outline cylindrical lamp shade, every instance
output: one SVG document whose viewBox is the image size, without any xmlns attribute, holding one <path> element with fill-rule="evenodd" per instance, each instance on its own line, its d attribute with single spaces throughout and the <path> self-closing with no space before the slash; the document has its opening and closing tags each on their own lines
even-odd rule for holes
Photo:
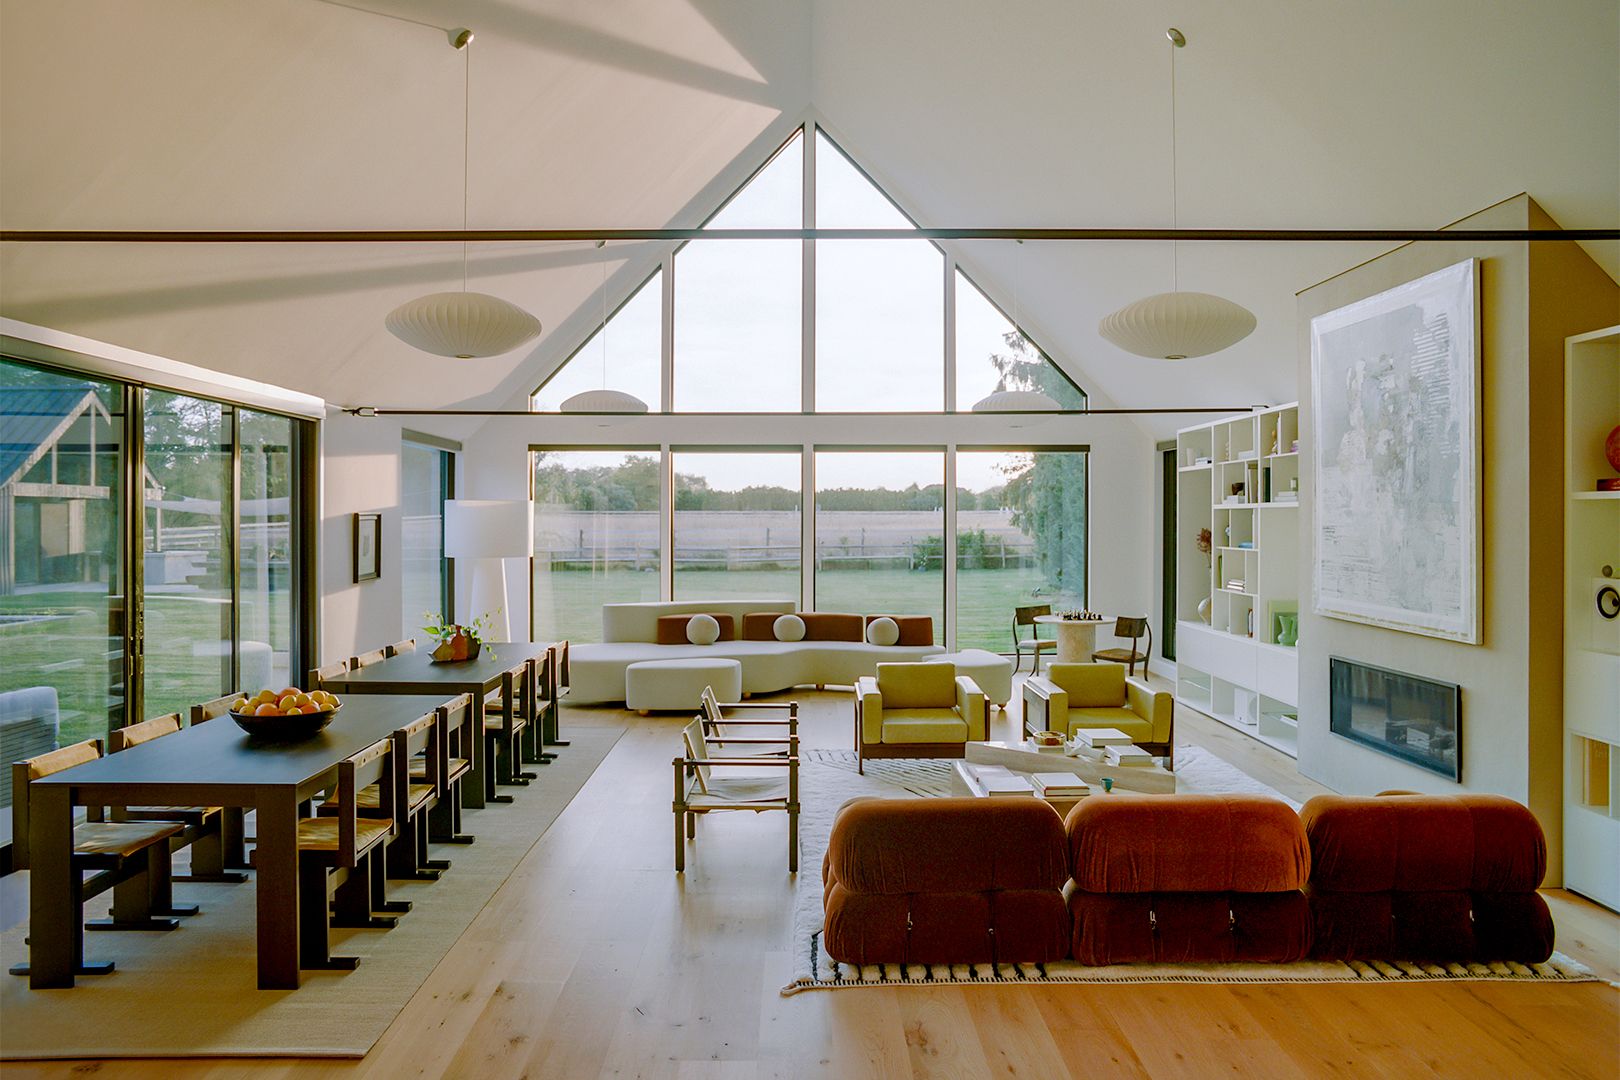
<svg viewBox="0 0 1620 1080">
<path fill-rule="evenodd" d="M 489 357 L 512 351 L 540 334 L 543 326 L 532 314 L 500 298 L 473 292 L 448 292 L 425 295 L 396 308 L 385 319 L 386 328 L 402 341 L 420 350 L 436 355 L 457 358 Z"/>
<path fill-rule="evenodd" d="M 445 555 L 451 558 L 510 558 L 531 556 L 533 548 L 533 505 L 531 501 L 449 500 L 444 503 Z"/>
<path fill-rule="evenodd" d="M 1177 360 L 1202 356 L 1223 350 L 1248 336 L 1257 326 L 1255 315 L 1239 305 L 1215 295 L 1193 292 L 1172 292 L 1150 296 L 1129 304 L 1103 319 L 1098 328 L 1100 335 L 1125 351 L 1149 358 Z"/>
</svg>

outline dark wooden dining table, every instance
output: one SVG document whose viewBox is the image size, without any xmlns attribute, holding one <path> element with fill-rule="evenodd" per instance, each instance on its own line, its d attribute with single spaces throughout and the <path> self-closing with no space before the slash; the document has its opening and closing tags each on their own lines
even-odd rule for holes
<svg viewBox="0 0 1620 1080">
<path fill-rule="evenodd" d="M 433 694 L 452 697 L 464 693 L 472 694 L 474 712 L 472 729 L 480 734 L 485 728 L 485 697 L 500 687 L 503 674 L 528 660 L 541 657 L 555 644 L 551 642 L 485 642 L 477 659 L 434 663 L 428 650 L 420 649 L 400 654 L 322 682 L 324 688 L 342 695 L 398 695 Z M 490 768 L 488 741 L 479 736 L 476 746 L 469 748 L 470 771 L 466 782 L 462 784 L 462 806 L 472 809 L 485 806 L 485 770 Z"/>
<path fill-rule="evenodd" d="M 328 726 L 312 738 L 296 742 L 268 742 L 250 737 L 226 716 L 30 782 L 30 987 L 39 988 L 73 987 L 78 912 L 70 900 L 75 805 L 141 805 L 241 807 L 256 810 L 257 985 L 262 989 L 296 989 L 300 984 L 299 949 L 298 828 L 299 806 L 336 783 L 338 763 L 444 703 L 448 694 L 413 696 L 357 696 L 346 701 Z M 206 933 L 206 922 L 196 922 L 179 931 Z"/>
</svg>

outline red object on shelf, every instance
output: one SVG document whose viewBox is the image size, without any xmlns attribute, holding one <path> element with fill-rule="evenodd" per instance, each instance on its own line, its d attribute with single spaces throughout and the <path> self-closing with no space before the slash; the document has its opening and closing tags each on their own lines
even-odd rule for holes
<svg viewBox="0 0 1620 1080">
<path fill-rule="evenodd" d="M 1620 426 L 1616 426 L 1608 435 L 1605 444 L 1605 451 L 1606 457 L 1611 467 L 1620 473 Z M 1613 488 L 1604 488 L 1601 490 L 1613 490 Z"/>
</svg>

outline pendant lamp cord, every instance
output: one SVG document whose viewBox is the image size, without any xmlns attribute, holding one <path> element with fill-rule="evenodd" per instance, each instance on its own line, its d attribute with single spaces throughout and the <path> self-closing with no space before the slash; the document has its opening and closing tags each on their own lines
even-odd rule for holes
<svg viewBox="0 0 1620 1080">
<path fill-rule="evenodd" d="M 465 236 L 468 225 L 468 192 L 470 125 L 470 61 L 471 51 L 469 42 L 461 49 L 464 53 L 464 134 L 463 161 L 463 292 L 467 292 L 468 282 L 468 245 Z"/>
<path fill-rule="evenodd" d="M 1172 229 L 1179 229 L 1179 217 L 1177 139 L 1175 55 L 1178 46 L 1174 38 L 1170 38 L 1170 75 L 1172 134 Z M 1172 291 L 1179 291 L 1178 264 L 1179 258 L 1178 241 L 1172 238 L 1173 262 Z"/>
</svg>

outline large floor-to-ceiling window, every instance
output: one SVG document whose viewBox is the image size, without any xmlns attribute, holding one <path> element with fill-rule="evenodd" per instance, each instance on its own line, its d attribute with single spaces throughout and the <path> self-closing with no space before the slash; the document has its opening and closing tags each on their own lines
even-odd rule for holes
<svg viewBox="0 0 1620 1080">
<path fill-rule="evenodd" d="M 580 249 L 601 264 L 601 321 L 533 395 L 531 408 L 552 413 L 579 390 L 608 388 L 634 393 L 656 414 L 706 416 L 701 427 L 679 426 L 636 447 L 615 444 L 611 417 L 592 421 L 585 436 L 533 447 L 536 507 L 533 633 L 538 637 L 598 638 L 602 602 L 733 597 L 788 599 L 824 610 L 930 614 L 940 643 L 1009 650 L 1012 607 L 1030 600 L 1080 608 L 1086 597 L 1087 450 L 1052 425 L 1024 443 L 1016 421 L 994 429 L 959 416 L 997 390 L 1033 390 L 1050 397 L 1059 415 L 1086 409 L 1085 395 L 1017 321 L 1019 250 L 1007 241 L 1014 281 L 998 303 L 977 285 L 965 251 L 924 237 L 865 238 L 699 235 L 661 252 L 633 276 L 628 260 L 648 257 L 646 245 L 612 244 Z M 794 133 L 703 226 L 703 230 L 864 229 L 915 231 L 916 225 L 828 135 L 811 124 Z M 919 438 L 899 438 L 896 430 L 925 415 L 945 418 Z M 794 417 L 793 434 L 785 439 L 776 417 Z"/>
<path fill-rule="evenodd" d="M 815 456 L 815 607 L 820 610 L 933 616 L 937 640 L 942 639 L 944 604 L 944 455 L 936 451 L 867 452 L 819 450 Z"/>
<path fill-rule="evenodd" d="M 671 455 L 673 478 L 673 599 L 739 598 L 800 601 L 802 524 L 801 505 L 802 453 L 797 451 L 748 450 L 720 453 L 676 451 Z"/>
<path fill-rule="evenodd" d="M 657 447 L 606 451 L 538 450 L 532 452 L 535 541 L 533 558 L 532 639 L 600 641 L 602 604 L 660 599 L 662 463 Z"/>
</svg>

